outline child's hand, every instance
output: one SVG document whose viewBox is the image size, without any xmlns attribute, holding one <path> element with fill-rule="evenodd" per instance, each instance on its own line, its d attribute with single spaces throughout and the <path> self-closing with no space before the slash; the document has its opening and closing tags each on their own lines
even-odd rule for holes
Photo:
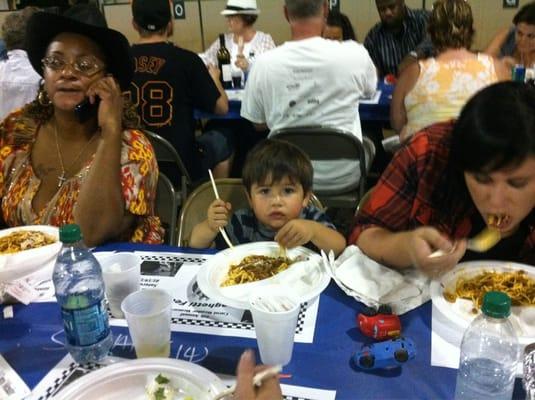
<svg viewBox="0 0 535 400">
<path fill-rule="evenodd" d="M 207 220 L 209 228 L 214 232 L 218 232 L 219 228 L 225 227 L 228 223 L 228 214 L 231 209 L 231 204 L 219 199 L 215 199 L 211 204 L 208 209 L 207 214 Z"/>
<path fill-rule="evenodd" d="M 301 219 L 294 219 L 289 221 L 279 230 L 274 239 L 281 245 L 288 248 L 292 248 L 298 246 L 303 245 L 311 241 L 314 235 L 314 224 L 307 220 Z"/>
</svg>

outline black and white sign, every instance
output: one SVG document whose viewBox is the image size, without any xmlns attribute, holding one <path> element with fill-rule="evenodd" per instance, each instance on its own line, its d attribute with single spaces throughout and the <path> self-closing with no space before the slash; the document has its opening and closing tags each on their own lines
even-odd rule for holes
<svg viewBox="0 0 535 400">
<path fill-rule="evenodd" d="M 518 8 L 519 4 L 519 0 L 503 0 L 503 8 Z"/>
<path fill-rule="evenodd" d="M 185 7 L 185 0 L 173 0 L 173 11 L 174 19 L 184 19 L 186 18 Z"/>
<path fill-rule="evenodd" d="M 341 0 L 329 0 L 329 9 L 331 10 L 335 10 L 339 12 L 340 12 L 340 4 Z"/>
</svg>

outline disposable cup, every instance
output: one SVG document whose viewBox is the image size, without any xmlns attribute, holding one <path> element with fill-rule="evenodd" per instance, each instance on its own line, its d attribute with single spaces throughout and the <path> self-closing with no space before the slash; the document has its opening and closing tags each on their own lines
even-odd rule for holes
<svg viewBox="0 0 535 400">
<path fill-rule="evenodd" d="M 117 318 L 125 318 L 121 308 L 121 303 L 126 296 L 140 289 L 140 268 L 142 260 L 139 256 L 133 253 L 116 253 L 100 260 L 101 269 L 105 285 L 105 292 L 112 315 Z"/>
<path fill-rule="evenodd" d="M 292 355 L 294 340 L 294 336 L 296 328 L 300 305 L 296 298 L 288 293 L 288 288 L 278 285 L 267 285 L 255 291 L 249 300 L 252 315 L 261 359 L 264 364 L 273 365 L 280 365 L 284 366 L 290 362 Z"/>
<path fill-rule="evenodd" d="M 138 358 L 149 357 L 169 357 L 170 351 L 171 319 L 172 298 L 166 291 L 159 289 L 146 289 L 132 293 L 125 298 L 120 307 L 125 314 L 130 334 Z"/>
</svg>

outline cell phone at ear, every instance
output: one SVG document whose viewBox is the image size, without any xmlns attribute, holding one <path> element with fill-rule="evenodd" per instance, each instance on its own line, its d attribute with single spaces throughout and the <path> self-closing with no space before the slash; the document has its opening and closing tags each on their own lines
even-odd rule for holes
<svg viewBox="0 0 535 400">
<path fill-rule="evenodd" d="M 100 99 L 96 96 L 95 101 L 92 105 L 89 99 L 87 96 L 84 100 L 75 107 L 74 112 L 76 116 L 80 123 L 83 123 L 94 117 L 98 116 L 98 110 Z"/>
</svg>

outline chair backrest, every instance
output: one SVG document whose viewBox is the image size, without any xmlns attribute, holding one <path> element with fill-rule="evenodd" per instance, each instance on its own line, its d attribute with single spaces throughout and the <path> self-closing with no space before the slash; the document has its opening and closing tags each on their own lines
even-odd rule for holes
<svg viewBox="0 0 535 400">
<path fill-rule="evenodd" d="M 364 195 L 366 188 L 366 177 L 373 158 L 375 154 L 375 148 L 373 142 L 369 139 L 364 137 L 362 142 L 355 136 L 343 130 L 331 127 L 321 126 L 305 126 L 286 128 L 271 132 L 270 136 L 278 139 L 285 140 L 294 144 L 303 150 L 309 157 L 312 161 L 324 161 L 344 159 L 358 161 L 360 173 L 358 190 L 349 202 L 354 202 L 350 205 L 352 209 L 358 200 Z M 336 195 L 347 192 L 335 193 L 331 191 L 323 193 L 319 190 L 315 190 L 316 194 L 327 206 L 335 204 L 330 204 L 329 199 L 332 195 Z"/>
<path fill-rule="evenodd" d="M 206 219 L 208 206 L 214 201 L 215 196 L 210 182 L 205 182 L 196 188 L 189 196 L 183 205 L 180 213 L 179 222 L 179 227 L 178 246 L 188 247 L 192 230 L 195 225 Z M 226 178 L 215 180 L 220 198 L 232 204 L 233 210 L 244 208 L 249 206 L 246 191 L 241 178 Z M 310 202 L 318 208 L 324 210 L 323 206 L 316 196 L 312 194 Z"/>
<path fill-rule="evenodd" d="M 177 230 L 176 224 L 177 222 L 178 206 L 176 202 L 176 196 L 175 189 L 171 181 L 162 173 L 160 173 L 158 178 L 156 198 L 155 211 L 156 214 L 160 219 L 166 231 L 166 244 L 173 245 L 177 244 L 176 240 Z"/>
<path fill-rule="evenodd" d="M 181 177 L 181 185 L 180 189 L 176 194 L 178 206 L 185 201 L 188 193 L 188 188 L 191 187 L 191 178 L 183 162 L 178 153 L 171 143 L 166 139 L 156 133 L 146 130 L 142 130 L 151 143 L 154 149 L 157 161 L 160 162 L 167 162 L 176 164 L 176 166 Z"/>
</svg>

